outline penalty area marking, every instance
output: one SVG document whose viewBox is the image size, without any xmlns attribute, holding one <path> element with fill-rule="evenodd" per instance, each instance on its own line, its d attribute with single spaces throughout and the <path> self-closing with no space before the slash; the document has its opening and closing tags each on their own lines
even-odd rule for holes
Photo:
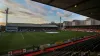
<svg viewBox="0 0 100 56">
<path fill-rule="evenodd" d="M 24 40 L 24 37 L 22 33 L 21 34 L 21 35 Z"/>
</svg>

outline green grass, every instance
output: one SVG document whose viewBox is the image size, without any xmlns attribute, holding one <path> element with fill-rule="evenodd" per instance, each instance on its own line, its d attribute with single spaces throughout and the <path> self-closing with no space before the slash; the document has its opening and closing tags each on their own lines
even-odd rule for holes
<svg viewBox="0 0 100 56">
<path fill-rule="evenodd" d="M 74 37 L 78 37 L 83 36 L 96 34 L 94 33 L 81 32 L 69 31 L 62 31 L 59 33 L 54 34 L 50 34 L 43 32 L 21 32 L 23 33 L 19 32 L 14 32 L 10 33 L 8 32 L 2 33 L 2 38 L 0 35 L 0 52 L 2 52 L 10 50 L 18 49 L 23 48 L 27 48 L 25 47 L 33 45 L 37 46 L 43 44 L 54 43 L 58 41 L 63 41 Z M 23 38 L 24 36 L 24 40 Z"/>
</svg>

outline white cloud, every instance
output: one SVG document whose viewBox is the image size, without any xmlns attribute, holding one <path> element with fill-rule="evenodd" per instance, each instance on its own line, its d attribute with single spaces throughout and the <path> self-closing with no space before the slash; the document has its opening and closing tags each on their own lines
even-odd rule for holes
<svg viewBox="0 0 100 56">
<path fill-rule="evenodd" d="M 46 23 L 47 21 L 42 17 L 43 15 L 40 14 L 44 12 L 44 10 L 41 13 L 34 12 L 34 13 L 32 11 L 24 7 L 24 6 L 21 5 L 10 1 L 10 0 L 4 0 L 2 1 L 6 6 L 9 7 L 9 12 L 11 12 L 11 14 L 9 14 L 9 22 L 12 22 L 12 23 L 39 23 L 40 24 L 40 23 Z M 38 7 L 35 7 L 38 8 Z M 40 10 L 40 9 L 37 9 Z M 1 0 L 0 0 L 1 1 Z M 1 3 L 1 2 L 0 3 Z M 40 7 L 39 8 L 40 8 Z"/>
<path fill-rule="evenodd" d="M 72 15 L 72 12 L 66 11 L 64 9 L 63 14 L 64 12 L 64 17 L 68 17 Z"/>
<path fill-rule="evenodd" d="M 6 19 L 4 18 L 4 14 L 0 12 L 0 22 L 6 22 Z"/>
<path fill-rule="evenodd" d="M 63 17 L 65 15 L 60 12 L 55 13 L 59 16 Z"/>
<path fill-rule="evenodd" d="M 54 11 L 49 11 L 47 12 L 52 14 L 53 12 Z"/>
<path fill-rule="evenodd" d="M 54 10 L 58 10 L 58 8 L 54 7 L 52 7 L 51 10 L 56 11 Z"/>
<path fill-rule="evenodd" d="M 29 0 L 25 0 L 28 5 L 28 8 L 32 11 L 37 13 L 42 16 L 46 16 L 48 11 L 45 7 L 44 9 L 44 5 L 33 1 L 33 2 Z"/>
<path fill-rule="evenodd" d="M 72 15 L 72 12 L 67 11 L 63 11 L 63 13 L 59 12 L 55 13 L 59 16 L 64 17 L 68 17 Z"/>
</svg>

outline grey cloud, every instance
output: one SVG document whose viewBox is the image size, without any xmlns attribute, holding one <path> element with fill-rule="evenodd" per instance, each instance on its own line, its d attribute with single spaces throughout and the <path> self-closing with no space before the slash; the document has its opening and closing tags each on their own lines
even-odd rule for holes
<svg viewBox="0 0 100 56">
<path fill-rule="evenodd" d="M 67 11 L 63 11 L 63 13 L 59 12 L 55 13 L 59 16 L 64 17 L 68 17 L 72 15 L 72 12 Z"/>
<path fill-rule="evenodd" d="M 44 11 L 40 13 L 35 12 L 31 11 L 25 7 L 19 4 L 11 2 L 10 0 L 9 1 L 7 0 L 3 0 L 3 2 L 8 8 L 9 6 L 9 18 L 10 22 L 19 22 L 19 23 L 23 21 L 23 22 L 30 23 L 43 23 L 47 22 L 43 17 L 42 13 L 44 12 Z M 3 11 L 3 13 L 4 13 L 4 12 Z M 21 20 L 21 21 L 20 22 L 20 20 Z"/>
<path fill-rule="evenodd" d="M 26 0 L 27 5 L 28 3 L 28 7 L 32 12 L 33 10 L 31 9 L 35 9 L 35 11 L 33 12 L 35 12 L 42 15 L 42 16 L 46 16 L 48 12 L 48 9 L 43 7 L 45 6 L 44 5 L 39 3 L 30 1 L 31 0 Z"/>
</svg>

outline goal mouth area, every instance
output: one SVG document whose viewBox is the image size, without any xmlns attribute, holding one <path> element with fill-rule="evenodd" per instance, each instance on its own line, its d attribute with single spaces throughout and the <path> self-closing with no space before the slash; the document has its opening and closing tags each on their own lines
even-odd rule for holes
<svg viewBox="0 0 100 56">
<path fill-rule="evenodd" d="M 46 33 L 50 33 L 51 34 L 56 33 L 60 33 L 58 32 L 44 32 Z"/>
</svg>

